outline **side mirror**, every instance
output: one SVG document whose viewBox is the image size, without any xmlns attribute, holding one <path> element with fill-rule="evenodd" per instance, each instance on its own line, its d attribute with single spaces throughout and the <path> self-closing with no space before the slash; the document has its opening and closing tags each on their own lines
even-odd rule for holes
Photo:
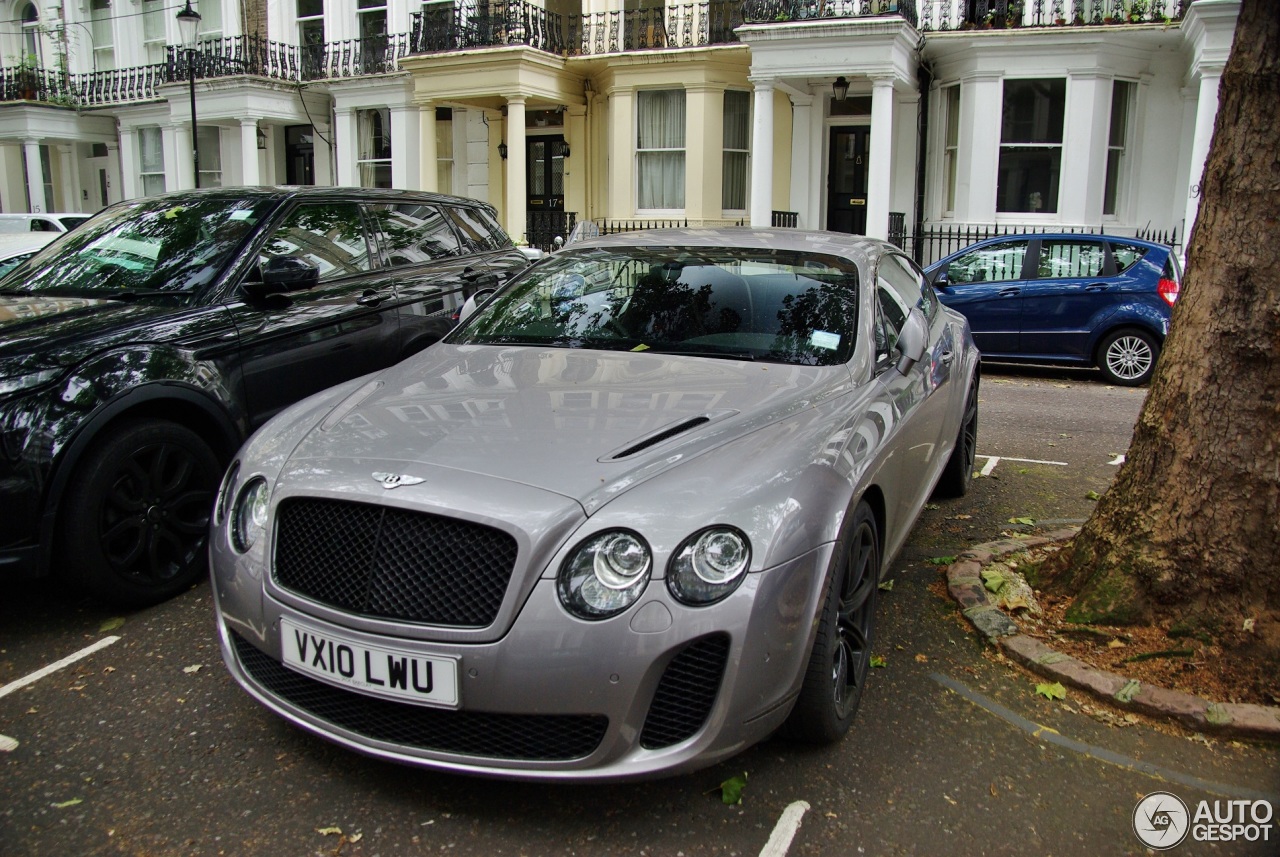
<svg viewBox="0 0 1280 857">
<path fill-rule="evenodd" d="M 319 283 L 319 268 L 303 259 L 289 256 L 279 256 L 269 259 L 262 269 L 262 282 L 245 282 L 245 289 L 257 297 L 311 288 Z"/>
<path fill-rule="evenodd" d="M 496 288 L 486 288 L 478 290 L 467 298 L 459 312 L 458 319 L 458 324 L 463 323 L 469 317 L 475 313 L 477 309 L 493 295 L 497 291 Z"/>
<path fill-rule="evenodd" d="M 895 367 L 900 374 L 907 375 L 924 356 L 927 348 L 928 338 L 928 324 L 922 311 L 918 308 L 913 308 L 909 314 L 899 336 L 897 345 L 901 354 Z"/>
<path fill-rule="evenodd" d="M 932 285 L 936 288 L 945 289 L 950 283 L 947 269 L 942 267 L 934 276 Z"/>
</svg>

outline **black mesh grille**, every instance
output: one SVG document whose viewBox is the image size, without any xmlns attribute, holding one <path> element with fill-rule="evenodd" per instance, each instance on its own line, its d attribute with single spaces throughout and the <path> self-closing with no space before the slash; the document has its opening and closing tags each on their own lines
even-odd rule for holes
<svg viewBox="0 0 1280 857">
<path fill-rule="evenodd" d="M 287 668 L 232 631 L 231 636 L 240 665 L 259 685 L 291 704 L 331 724 L 370 739 L 421 749 L 501 760 L 564 761 L 587 757 L 598 747 L 609 725 L 604 715 L 514 715 L 427 708 L 364 695 L 328 685 Z"/>
<path fill-rule="evenodd" d="M 517 546 L 514 537 L 490 527 L 449 518 L 376 505 L 333 500 L 304 498 L 284 501 L 279 510 L 274 576 L 279 585 L 319 602 L 362 615 L 450 626 L 483 627 L 492 624 L 503 599 L 515 565 Z"/>
<path fill-rule="evenodd" d="M 728 635 L 716 634 L 699 640 L 689 645 L 678 654 L 667 667 L 660 682 L 641 734 L 640 743 L 646 749 L 658 749 L 674 745 L 694 735 L 704 724 L 716 699 L 730 648 Z"/>
</svg>

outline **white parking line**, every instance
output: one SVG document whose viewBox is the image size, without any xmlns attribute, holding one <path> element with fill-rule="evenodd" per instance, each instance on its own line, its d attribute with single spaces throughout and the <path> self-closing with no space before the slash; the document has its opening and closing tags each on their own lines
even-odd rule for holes
<svg viewBox="0 0 1280 857">
<path fill-rule="evenodd" d="M 37 681 L 61 669 L 118 641 L 121 637 L 115 636 L 108 636 L 81 650 L 22 678 L 16 680 L 0 688 L 0 698 Z"/>
<path fill-rule="evenodd" d="M 800 826 L 804 813 L 810 809 L 810 805 L 806 801 L 801 800 L 792 803 L 784 810 L 773 830 L 768 841 L 760 853 L 759 857 L 785 857 L 794 836 Z"/>
<path fill-rule="evenodd" d="M 1009 457 L 991 456 L 977 454 L 975 458 L 984 458 L 988 460 L 980 472 L 980 476 L 989 476 L 996 466 L 1001 460 L 1006 461 L 1047 465 L 1054 466 L 1070 466 L 1066 462 Z"/>
</svg>

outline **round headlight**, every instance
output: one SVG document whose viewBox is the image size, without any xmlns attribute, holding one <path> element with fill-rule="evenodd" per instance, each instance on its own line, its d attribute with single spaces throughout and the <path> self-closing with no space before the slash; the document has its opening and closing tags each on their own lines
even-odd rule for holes
<svg viewBox="0 0 1280 857">
<path fill-rule="evenodd" d="M 701 531 L 683 542 L 672 558 L 667 579 L 670 591 L 679 601 L 693 605 L 709 604 L 721 600 L 735 590 L 744 578 L 750 562 L 750 547 L 745 535 L 733 528 L 718 527 Z"/>
<path fill-rule="evenodd" d="M 624 610 L 637 600 L 649 579 L 652 563 L 650 549 L 640 537 L 627 531 L 610 531 L 590 538 L 576 548 L 562 567 L 557 579 L 558 592 L 562 603 L 575 615 L 589 619 L 607 618 Z"/>
<path fill-rule="evenodd" d="M 238 497 L 232 513 L 232 539 L 235 548 L 242 553 L 249 550 L 263 531 L 267 522 L 269 493 L 265 479 L 259 477 L 249 481 L 241 491 Z"/>
</svg>

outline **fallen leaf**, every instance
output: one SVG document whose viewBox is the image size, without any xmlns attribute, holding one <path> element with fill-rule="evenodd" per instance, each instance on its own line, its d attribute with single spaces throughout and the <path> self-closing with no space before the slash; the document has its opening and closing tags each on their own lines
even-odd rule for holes
<svg viewBox="0 0 1280 857">
<path fill-rule="evenodd" d="M 1095 491 L 1090 490 L 1086 495 L 1086 499 L 1093 501 L 1097 501 L 1101 499 L 1101 494 Z"/>
<path fill-rule="evenodd" d="M 1252 633 L 1255 629 L 1255 624 L 1256 620 L 1253 618 L 1246 618 L 1243 622 L 1243 631 Z"/>
<path fill-rule="evenodd" d="M 115 672 L 116 668 L 112 666 L 105 666 L 102 671 L 103 673 L 108 674 Z"/>
<path fill-rule="evenodd" d="M 1015 517 L 1009 519 L 1008 522 L 1014 524 L 1019 524 L 1029 526 L 1033 525 L 1037 522 L 1034 518 L 1028 517 Z"/>
<path fill-rule="evenodd" d="M 1007 578 L 997 569 L 989 568 L 981 570 L 980 575 L 986 589 L 994 594 L 999 593 L 1002 588 L 1007 584 Z"/>
<path fill-rule="evenodd" d="M 949 795 L 943 794 L 943 798 L 951 805 L 957 805 L 957 801 L 950 797 Z"/>
<path fill-rule="evenodd" d="M 894 587 L 894 579 L 890 579 L 884 581 L 879 584 L 879 589 L 885 591 L 892 591 Z"/>
<path fill-rule="evenodd" d="M 927 663 L 928 659 L 927 655 L 921 653 L 915 654 L 915 660 L 920 663 Z"/>
<path fill-rule="evenodd" d="M 66 808 L 80 804 L 84 801 L 80 797 L 66 801 L 52 804 L 53 807 L 59 809 Z"/>
<path fill-rule="evenodd" d="M 954 520 L 968 520 L 972 519 L 972 516 L 967 514 L 958 514 L 953 517 Z"/>
<path fill-rule="evenodd" d="M 346 838 L 349 843 L 355 843 L 360 841 L 363 837 L 363 833 L 356 833 Z"/>
<path fill-rule="evenodd" d="M 998 796 L 996 784 L 992 783 L 989 788 L 990 794 L 994 797 Z"/>
<path fill-rule="evenodd" d="M 930 558 L 924 561 L 930 564 L 937 565 L 950 565 L 955 562 L 956 556 L 942 556 Z"/>
<path fill-rule="evenodd" d="M 124 617 L 115 617 L 104 620 L 101 624 L 98 633 L 103 633 L 117 629 L 123 626 L 126 621 Z"/>
<path fill-rule="evenodd" d="M 887 667 L 887 660 L 882 656 L 876 655 L 872 655 L 869 664 L 871 668 L 883 668 Z"/>
<path fill-rule="evenodd" d="M 747 771 L 742 774 L 725 780 L 720 785 L 722 803 L 726 805 L 740 805 L 742 801 L 742 794 L 745 788 L 748 777 Z"/>
<path fill-rule="evenodd" d="M 1037 684 L 1035 692 L 1049 700 L 1066 698 L 1066 689 L 1060 682 L 1050 683 L 1041 683 Z"/>
<path fill-rule="evenodd" d="M 1115 649 L 1125 647 L 1126 643 L 1118 639 L 1112 639 L 1107 643 L 1108 648 Z"/>
<path fill-rule="evenodd" d="M 183 668 L 183 672 L 187 674 L 194 674 L 199 672 L 202 668 L 202 664 L 195 664 Z"/>
<path fill-rule="evenodd" d="M 342 835 L 342 831 L 340 827 L 332 826 L 333 827 L 317 828 L 316 832 L 324 836 L 337 835 Z"/>
</svg>

